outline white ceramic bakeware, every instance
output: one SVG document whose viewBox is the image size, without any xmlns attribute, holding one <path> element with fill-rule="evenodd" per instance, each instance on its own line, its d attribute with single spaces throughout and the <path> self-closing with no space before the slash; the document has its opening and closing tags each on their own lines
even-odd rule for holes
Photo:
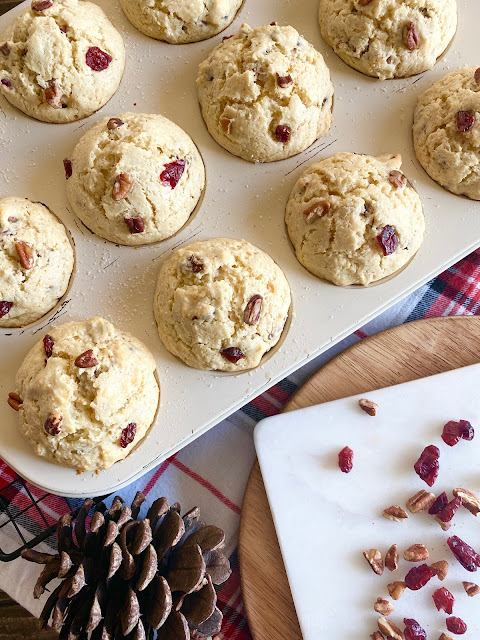
<svg viewBox="0 0 480 640">
<path fill-rule="evenodd" d="M 379 82 L 355 72 L 338 59 L 321 38 L 317 20 L 318 0 L 247 0 L 232 26 L 213 40 L 178 46 L 157 42 L 137 32 L 124 17 L 117 0 L 97 0 L 124 37 L 127 51 L 127 69 L 118 92 L 102 110 L 85 121 L 64 125 L 45 124 L 30 119 L 0 98 L 0 195 L 19 195 L 44 202 L 66 223 L 75 241 L 77 261 L 73 284 L 63 304 L 44 319 L 22 330 L 0 330 L 1 353 L 0 384 L 1 457 L 23 476 L 44 489 L 69 496 L 103 494 L 125 485 L 219 422 L 223 418 L 480 245 L 480 204 L 449 194 L 432 182 L 414 159 L 411 136 L 411 123 L 415 101 L 420 92 L 448 71 L 460 66 L 479 64 L 477 21 L 471 18 L 477 10 L 476 0 L 458 0 L 460 25 L 452 47 L 434 70 L 412 79 Z M 48 325 L 100 314 L 144 341 L 156 357 L 162 396 L 158 419 L 145 441 L 126 459 L 104 473 L 78 475 L 37 458 L 16 431 L 16 414 L 7 406 L 6 396 L 13 389 L 16 370 L 31 346 L 45 334 Z M 297 262 L 284 230 L 284 209 L 291 187 L 311 161 L 342 150 L 373 154 L 400 152 L 404 159 L 404 170 L 421 195 L 425 208 L 427 228 L 425 243 L 411 264 L 395 277 L 368 288 L 338 288 L 315 278 Z M 325 55 L 335 87 L 334 124 L 329 134 L 304 153 L 286 161 L 256 166 L 236 158 L 217 145 L 206 130 L 199 111 L 195 81 L 199 64 L 224 35 L 234 33 L 243 21 L 255 26 L 275 21 L 294 26 Z M 238 376 L 192 370 L 165 351 L 157 334 L 152 308 L 156 277 L 163 260 L 179 245 L 216 236 L 243 237 L 270 254 L 284 270 L 293 291 L 293 309 L 283 340 L 258 369 Z M 163 113 L 187 131 L 199 147 L 206 165 L 207 185 L 202 204 L 185 228 L 170 240 L 145 248 L 116 247 L 87 231 L 68 208 L 62 162 L 85 131 L 104 116 L 128 111 Z M 25 4 L 0 17 L 0 33 Z"/>
<path fill-rule="evenodd" d="M 477 398 L 480 375 L 480 364 L 370 393 L 365 397 L 379 403 L 377 417 L 369 416 L 358 407 L 360 395 L 269 418 L 259 423 L 255 431 L 255 444 L 304 640 L 331 638 L 338 640 L 364 640 L 377 629 L 373 605 L 378 597 L 389 598 L 387 583 L 402 580 L 413 564 L 403 560 L 403 551 L 413 544 L 426 544 L 430 554 L 428 564 L 446 559 L 451 565 L 445 582 L 434 579 L 420 591 L 406 591 L 394 605 L 395 611 L 390 618 L 402 631 L 404 617 L 416 619 L 426 630 L 428 638 L 438 638 L 445 629 L 446 614 L 437 612 L 432 599 L 433 592 L 442 585 L 450 590 L 456 598 L 453 614 L 465 620 L 468 626 L 467 638 L 480 637 L 480 606 L 465 594 L 461 581 L 479 582 L 478 573 L 468 573 L 457 561 L 445 543 L 450 535 L 457 535 L 479 551 L 478 522 L 463 506 L 457 513 L 450 530 L 446 532 L 426 513 L 411 515 L 405 522 L 397 523 L 382 518 L 382 510 L 392 505 L 405 506 L 407 499 L 422 489 L 430 490 L 413 470 L 414 463 L 427 445 L 434 444 L 440 448 L 440 474 L 432 490 L 437 495 L 446 490 L 451 501 L 454 487 L 467 488 L 478 495 L 480 491 L 478 464 L 480 453 L 480 409 Z M 401 561 L 397 572 L 385 571 L 381 577 L 374 574 L 363 557 L 362 551 L 377 548 L 384 554 L 393 543 L 398 545 Z M 451 449 L 441 441 L 443 426 L 448 420 L 468 419 L 478 430 L 472 442 L 462 441 Z M 347 445 L 354 450 L 354 469 L 348 474 L 340 473 L 337 454 Z"/>
</svg>

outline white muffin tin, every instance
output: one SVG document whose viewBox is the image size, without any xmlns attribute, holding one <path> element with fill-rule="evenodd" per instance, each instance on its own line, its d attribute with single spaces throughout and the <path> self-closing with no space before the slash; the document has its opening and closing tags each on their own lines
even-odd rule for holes
<svg viewBox="0 0 480 640">
<path fill-rule="evenodd" d="M 0 330 L 1 365 L 0 370 L 1 421 L 0 456 L 24 477 L 44 489 L 67 496 L 97 495 L 113 491 L 137 478 L 265 390 L 480 245 L 480 204 L 448 193 L 431 181 L 414 158 L 411 136 L 412 115 L 417 95 L 445 73 L 460 66 L 480 64 L 477 54 L 476 0 L 459 0 L 459 28 L 451 48 L 433 70 L 411 79 L 378 82 L 347 67 L 322 40 L 317 22 L 318 0 L 280 0 L 246 1 L 234 23 L 224 33 L 206 42 L 176 46 L 158 42 L 140 34 L 126 20 L 117 0 L 97 0 L 125 39 L 128 66 L 118 92 L 104 108 L 86 120 L 66 125 L 46 124 L 32 120 L 0 98 L 0 196 L 15 195 L 45 202 L 69 228 L 76 245 L 76 271 L 66 299 L 45 318 L 23 329 Z M 79 475 L 38 458 L 17 431 L 17 414 L 5 403 L 9 391 L 13 391 L 15 374 L 28 349 L 54 324 L 100 315 L 144 341 L 156 358 L 161 389 L 161 409 L 148 436 L 129 457 L 106 471 Z M 295 26 L 324 56 L 331 71 L 335 90 L 334 123 L 328 135 L 297 157 L 271 164 L 252 165 L 231 155 L 216 144 L 205 128 L 198 105 L 195 80 L 198 66 L 223 36 L 234 33 L 243 21 L 257 27 L 274 21 Z M 424 244 L 412 262 L 399 274 L 367 288 L 339 288 L 314 278 L 296 260 L 284 228 L 284 209 L 291 188 L 309 163 L 341 150 L 372 154 L 402 153 L 404 171 L 421 196 L 425 209 L 427 230 Z M 165 350 L 157 334 L 152 307 L 156 278 L 161 264 L 174 248 L 192 241 L 221 236 L 244 238 L 270 254 L 283 269 L 291 285 L 293 297 L 292 313 L 282 340 L 257 369 L 237 375 L 192 370 Z M 162 243 L 142 248 L 119 247 L 88 232 L 68 208 L 62 159 L 69 156 L 82 133 L 103 117 L 127 111 L 162 113 L 186 130 L 198 146 L 206 164 L 207 184 L 203 201 L 188 224 L 174 237 Z M 0 18 L 0 32 L 26 6 L 26 2 Z"/>
</svg>

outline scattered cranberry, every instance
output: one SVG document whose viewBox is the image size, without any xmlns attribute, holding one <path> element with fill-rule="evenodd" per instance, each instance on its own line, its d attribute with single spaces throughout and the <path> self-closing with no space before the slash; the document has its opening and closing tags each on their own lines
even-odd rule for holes
<svg viewBox="0 0 480 640">
<path fill-rule="evenodd" d="M 404 634 L 405 636 L 405 640 L 426 640 L 427 638 L 426 632 L 415 619 L 406 619 L 405 617 L 404 622 L 405 626 L 405 630 Z"/>
<path fill-rule="evenodd" d="M 129 444 L 133 442 L 136 434 L 137 427 L 136 423 L 130 423 L 123 429 L 121 434 L 120 445 L 122 448 L 126 448 Z"/>
<path fill-rule="evenodd" d="M 2 43 L 4 44 L 0 45 L 0 53 L 1 53 L 6 56 L 8 56 L 10 53 L 10 48 L 7 43 Z"/>
<path fill-rule="evenodd" d="M 4 301 L 0 301 L 0 318 L 1 318 L 8 314 L 13 306 L 13 302 Z"/>
<path fill-rule="evenodd" d="M 165 186 L 170 186 L 171 190 L 175 188 L 180 180 L 184 172 L 186 164 L 185 160 L 179 159 L 169 163 L 165 164 L 163 170 L 160 175 L 160 179 L 161 183 Z"/>
<path fill-rule="evenodd" d="M 392 254 L 396 251 L 399 245 L 399 240 L 398 236 L 394 227 L 390 225 L 386 225 L 381 232 L 377 237 L 377 239 L 383 250 L 384 257 L 385 256 Z"/>
<path fill-rule="evenodd" d="M 460 497 L 456 497 L 450 502 L 439 512 L 437 517 L 443 522 L 446 523 L 450 522 L 453 518 L 455 514 L 462 505 L 462 500 Z"/>
<path fill-rule="evenodd" d="M 278 125 L 276 128 L 275 132 L 275 136 L 278 141 L 284 144 L 288 142 L 291 136 L 291 128 L 285 125 Z"/>
<path fill-rule="evenodd" d="M 72 176 L 72 162 L 68 158 L 64 158 L 63 161 L 64 168 L 65 172 L 65 176 L 67 180 Z"/>
<path fill-rule="evenodd" d="M 131 234 L 143 233 L 145 229 L 145 225 L 142 217 L 138 216 L 137 218 L 125 218 L 124 220 L 128 227 Z"/>
<path fill-rule="evenodd" d="M 416 25 L 413 21 L 410 21 L 405 29 L 404 34 L 404 41 L 406 46 L 408 50 L 412 51 L 418 48 L 419 42 L 419 34 L 418 29 Z"/>
<path fill-rule="evenodd" d="M 339 469 L 344 473 L 349 473 L 353 468 L 353 458 L 354 454 L 353 450 L 346 446 L 338 455 Z"/>
<path fill-rule="evenodd" d="M 53 352 L 54 342 L 52 338 L 48 333 L 43 339 L 43 343 L 46 356 L 49 358 L 52 356 Z"/>
<path fill-rule="evenodd" d="M 238 347 L 230 347 L 221 351 L 221 354 L 228 360 L 235 365 L 240 359 L 245 359 L 245 355 Z"/>
<path fill-rule="evenodd" d="M 92 70 L 97 71 L 102 71 L 108 68 L 108 67 L 112 61 L 112 56 L 105 52 L 99 48 L 94 46 L 89 48 L 86 53 L 86 63 Z"/>
<path fill-rule="evenodd" d="M 284 76 L 280 76 L 277 72 L 277 83 L 280 88 L 285 88 L 291 85 L 293 82 L 292 76 L 290 75 Z"/>
<path fill-rule="evenodd" d="M 477 68 L 474 75 L 474 80 L 475 78 L 476 83 L 480 85 L 480 68 Z"/>
<path fill-rule="evenodd" d="M 452 447 L 458 443 L 460 439 L 473 440 L 474 436 L 474 430 L 470 422 L 463 420 L 457 421 L 450 421 L 445 424 L 442 435 L 443 442 Z"/>
<path fill-rule="evenodd" d="M 8 78 L 2 78 L 0 82 L 1 82 L 2 85 L 9 89 L 12 89 L 13 87 L 12 83 L 11 82 Z"/>
<path fill-rule="evenodd" d="M 466 132 L 472 129 L 474 125 L 475 121 L 475 116 L 472 112 L 468 111 L 458 111 L 457 116 L 457 127 L 460 132 Z"/>
<path fill-rule="evenodd" d="M 480 555 L 470 546 L 458 537 L 456 536 L 451 536 L 447 541 L 447 543 L 453 553 L 461 565 L 469 572 L 476 572 L 480 565 Z"/>
<path fill-rule="evenodd" d="M 452 633 L 459 635 L 463 635 L 467 630 L 467 626 L 465 622 L 461 619 L 457 617 L 452 616 L 452 617 L 447 618 L 446 623 L 447 629 Z"/>
<path fill-rule="evenodd" d="M 428 486 L 432 487 L 438 477 L 439 469 L 439 462 L 440 452 L 437 446 L 431 445 L 426 447 L 417 461 L 414 466 L 414 469 L 421 479 L 425 481 Z"/>
<path fill-rule="evenodd" d="M 433 597 L 434 602 L 436 607 L 438 611 L 442 610 L 449 615 L 451 615 L 453 610 L 453 606 L 455 601 L 454 597 L 450 591 L 444 587 L 441 587 L 434 592 Z"/>
<path fill-rule="evenodd" d="M 427 565 L 425 564 L 419 566 L 413 567 L 407 574 L 404 581 L 408 589 L 416 591 L 424 587 L 433 577 L 437 575 L 438 571 Z"/>
<path fill-rule="evenodd" d="M 83 369 L 92 368 L 98 365 L 98 360 L 94 357 L 94 353 L 92 349 L 89 349 L 78 356 L 75 360 L 75 366 Z"/>
<path fill-rule="evenodd" d="M 428 511 L 429 515 L 435 515 L 443 510 L 448 503 L 448 498 L 446 492 L 444 492 L 437 497 Z"/>
</svg>

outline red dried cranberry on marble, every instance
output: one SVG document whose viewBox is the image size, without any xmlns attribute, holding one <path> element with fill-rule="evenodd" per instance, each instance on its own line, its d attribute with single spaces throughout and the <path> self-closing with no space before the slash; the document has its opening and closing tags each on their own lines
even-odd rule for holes
<svg viewBox="0 0 480 640">
<path fill-rule="evenodd" d="M 136 423 L 129 423 L 122 431 L 121 435 L 120 444 L 121 448 L 125 448 L 132 443 L 135 438 L 137 427 Z"/>
<path fill-rule="evenodd" d="M 377 237 L 377 239 L 382 248 L 384 256 L 390 255 L 394 253 L 397 249 L 399 245 L 399 240 L 398 236 L 394 227 L 390 225 L 386 225 L 381 232 Z"/>
<path fill-rule="evenodd" d="M 457 617 L 452 616 L 452 617 L 447 618 L 446 623 L 447 629 L 452 633 L 459 635 L 463 635 L 467 630 L 467 626 L 465 622 L 461 619 Z"/>
<path fill-rule="evenodd" d="M 439 512 L 437 517 L 443 522 L 446 523 L 450 522 L 462 504 L 462 500 L 460 497 L 456 497 L 450 502 Z"/>
<path fill-rule="evenodd" d="M 405 640 L 426 640 L 427 636 L 425 631 L 416 620 L 412 619 L 408 619 L 404 618 L 405 629 L 404 633 L 405 637 Z"/>
<path fill-rule="evenodd" d="M 344 473 L 349 473 L 353 468 L 353 459 L 354 453 L 352 449 L 347 446 L 343 449 L 342 449 L 338 455 L 338 461 L 340 470 Z"/>
<path fill-rule="evenodd" d="M 453 610 L 455 599 L 452 593 L 447 589 L 445 587 L 441 587 L 433 593 L 433 599 L 436 607 L 438 611 L 442 610 L 449 615 L 451 615 Z"/>
<path fill-rule="evenodd" d="M 446 492 L 443 492 L 437 497 L 428 511 L 429 515 L 435 515 L 442 511 L 448 503 L 448 498 Z"/>
<path fill-rule="evenodd" d="M 275 138 L 280 142 L 284 144 L 286 144 L 289 140 L 291 136 L 291 128 L 286 125 L 278 125 L 275 130 Z"/>
<path fill-rule="evenodd" d="M 98 47 L 94 46 L 89 48 L 86 53 L 86 63 L 92 70 L 97 71 L 102 71 L 108 68 L 108 67 L 112 61 L 112 56 Z"/>
<path fill-rule="evenodd" d="M 186 161 L 182 159 L 178 159 L 170 163 L 165 164 L 163 170 L 160 175 L 160 179 L 161 183 L 165 186 L 170 186 L 171 190 L 175 188 L 180 180 L 184 172 L 186 164 Z"/>
<path fill-rule="evenodd" d="M 70 159 L 64 157 L 63 162 L 65 172 L 65 176 L 67 180 L 72 176 L 72 171 L 73 173 L 72 167 L 72 163 Z"/>
<path fill-rule="evenodd" d="M 473 427 L 469 421 L 461 420 L 459 422 L 459 429 L 461 436 L 461 438 L 467 441 L 473 441 L 475 433 Z"/>
<path fill-rule="evenodd" d="M 8 314 L 13 306 L 13 302 L 5 301 L 0 301 L 0 318 L 1 318 Z"/>
<path fill-rule="evenodd" d="M 430 487 L 434 484 L 438 476 L 439 470 L 439 462 L 440 452 L 437 446 L 431 445 L 426 447 L 415 464 L 414 469 L 421 479 Z"/>
<path fill-rule="evenodd" d="M 447 541 L 448 545 L 458 561 L 468 572 L 476 572 L 480 565 L 480 555 L 469 545 L 457 536 L 452 536 Z"/>
<path fill-rule="evenodd" d="M 427 565 L 424 564 L 419 566 L 413 567 L 407 574 L 404 581 L 408 589 L 416 591 L 424 587 L 431 579 L 437 575 L 438 571 Z"/>
</svg>

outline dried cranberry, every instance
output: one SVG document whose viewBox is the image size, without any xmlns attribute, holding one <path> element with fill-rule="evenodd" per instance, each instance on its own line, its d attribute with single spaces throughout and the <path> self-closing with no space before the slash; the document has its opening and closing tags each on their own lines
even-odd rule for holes
<svg viewBox="0 0 480 640">
<path fill-rule="evenodd" d="M 443 610 L 447 614 L 451 615 L 453 610 L 453 606 L 455 601 L 454 597 L 450 591 L 444 587 L 442 587 L 433 592 L 433 599 L 436 607 L 438 611 Z"/>
<path fill-rule="evenodd" d="M 398 236 L 394 227 L 390 225 L 386 225 L 381 232 L 377 237 L 377 239 L 383 250 L 384 257 L 385 256 L 392 254 L 396 251 L 399 245 L 399 240 Z"/>
<path fill-rule="evenodd" d="M 435 515 L 443 510 L 448 503 L 448 498 L 446 492 L 443 492 L 437 497 L 428 511 L 429 515 Z"/>
<path fill-rule="evenodd" d="M 11 82 L 8 78 L 2 78 L 0 82 L 1 82 L 2 85 L 9 89 L 12 89 L 13 87 L 12 83 Z"/>
<path fill-rule="evenodd" d="M 291 128 L 286 125 L 278 125 L 275 130 L 275 136 L 278 141 L 284 144 L 288 142 L 291 136 Z"/>
<path fill-rule="evenodd" d="M 461 436 L 461 438 L 467 441 L 470 441 L 474 439 L 475 432 L 473 427 L 469 421 L 461 420 L 459 422 L 459 429 Z"/>
<path fill-rule="evenodd" d="M 414 468 L 419 477 L 426 482 L 428 486 L 432 487 L 438 477 L 439 469 L 439 462 L 440 452 L 437 446 L 431 445 L 426 447 L 417 461 L 414 466 Z"/>
<path fill-rule="evenodd" d="M 408 50 L 412 51 L 418 48 L 419 42 L 419 33 L 416 24 L 411 20 L 405 28 L 404 33 L 404 42 Z"/>
<path fill-rule="evenodd" d="M 11 309 L 13 305 L 13 302 L 4 301 L 0 301 L 0 318 L 1 318 L 8 314 Z"/>
<path fill-rule="evenodd" d="M 38 12 L 45 10 L 49 8 L 53 5 L 53 0 L 33 0 L 31 6 L 32 10 L 34 10 Z"/>
<path fill-rule="evenodd" d="M 291 75 L 281 76 L 277 73 L 277 83 L 280 88 L 285 88 L 289 86 L 293 83 L 293 79 Z"/>
<path fill-rule="evenodd" d="M 460 439 L 473 440 L 474 436 L 474 430 L 470 422 L 463 420 L 457 421 L 449 421 L 444 427 L 442 438 L 446 444 L 453 447 L 458 443 Z"/>
<path fill-rule="evenodd" d="M 459 496 L 450 502 L 439 512 L 437 517 L 443 522 L 446 523 L 450 522 L 462 504 L 462 500 Z"/>
<path fill-rule="evenodd" d="M 46 356 L 49 358 L 52 356 L 53 352 L 54 342 L 52 338 L 48 333 L 43 339 L 43 343 Z"/>
<path fill-rule="evenodd" d="M 129 423 L 122 431 L 121 435 L 120 444 L 121 448 L 125 448 L 131 443 L 132 443 L 135 438 L 137 427 L 136 423 Z"/>
<path fill-rule="evenodd" d="M 63 163 L 65 171 L 65 176 L 67 180 L 72 176 L 72 162 L 68 158 L 64 158 Z"/>
<path fill-rule="evenodd" d="M 185 160 L 179 159 L 169 163 L 165 164 L 163 170 L 160 175 L 160 179 L 161 183 L 165 186 L 170 186 L 171 190 L 175 188 L 180 180 L 184 172 L 186 164 Z"/>
<path fill-rule="evenodd" d="M 412 619 L 406 619 L 405 617 L 404 622 L 405 626 L 405 630 L 404 634 L 405 636 L 405 640 L 426 640 L 427 636 L 425 631 L 416 620 Z"/>
<path fill-rule="evenodd" d="M 477 84 L 480 85 L 480 68 L 477 68 L 474 75 L 474 78 Z"/>
<path fill-rule="evenodd" d="M 61 430 L 60 425 L 63 419 L 63 416 L 52 415 L 47 418 L 44 424 L 44 429 L 47 434 L 51 436 L 55 436 L 59 434 Z"/>
<path fill-rule="evenodd" d="M 238 347 L 230 347 L 221 351 L 221 354 L 228 360 L 235 365 L 240 359 L 245 359 L 245 355 Z"/>
<path fill-rule="evenodd" d="M 458 111 L 457 116 L 457 127 L 460 132 L 466 132 L 472 129 L 474 125 L 475 121 L 475 116 L 472 112 L 468 111 Z"/>
<path fill-rule="evenodd" d="M 338 455 L 338 462 L 340 470 L 344 473 L 349 473 L 353 468 L 353 459 L 354 453 L 352 449 L 347 446 L 343 449 L 342 449 Z"/>
<path fill-rule="evenodd" d="M 424 565 L 417 566 L 411 569 L 407 574 L 404 581 L 408 589 L 416 591 L 420 589 L 426 585 L 433 577 L 437 575 L 438 571 L 427 565 L 423 564 Z"/>
<path fill-rule="evenodd" d="M 75 360 L 75 364 L 78 368 L 82 368 L 84 369 L 88 368 L 92 368 L 98 365 L 98 360 L 94 357 L 94 353 L 92 349 L 89 349 L 78 356 Z"/>
<path fill-rule="evenodd" d="M 116 117 L 111 117 L 107 123 L 107 129 L 110 130 L 114 130 L 124 125 L 124 123 L 121 119 Z"/>
<path fill-rule="evenodd" d="M 86 63 L 92 70 L 97 71 L 102 71 L 108 68 L 108 67 L 112 61 L 112 56 L 106 52 L 95 46 L 89 48 L 86 53 Z"/>
<path fill-rule="evenodd" d="M 197 256 L 193 254 L 187 260 L 188 269 L 194 273 L 198 273 L 202 272 L 204 268 L 204 264 L 202 259 Z"/>
<path fill-rule="evenodd" d="M 447 541 L 447 543 L 453 553 L 461 565 L 469 572 L 476 572 L 480 564 L 480 555 L 470 546 L 457 536 L 452 536 Z"/>
<path fill-rule="evenodd" d="M 447 618 L 446 623 L 447 629 L 452 633 L 459 635 L 463 635 L 467 630 L 467 626 L 465 622 L 461 619 L 457 617 L 452 616 L 452 617 Z"/>
<path fill-rule="evenodd" d="M 143 233 L 145 229 L 143 218 L 140 215 L 136 218 L 125 218 L 125 221 L 128 227 L 131 234 Z"/>
<path fill-rule="evenodd" d="M 8 44 L 6 43 L 2 43 L 4 44 L 0 45 L 0 53 L 1 53 L 6 56 L 8 56 L 10 52 L 10 48 Z"/>
</svg>

